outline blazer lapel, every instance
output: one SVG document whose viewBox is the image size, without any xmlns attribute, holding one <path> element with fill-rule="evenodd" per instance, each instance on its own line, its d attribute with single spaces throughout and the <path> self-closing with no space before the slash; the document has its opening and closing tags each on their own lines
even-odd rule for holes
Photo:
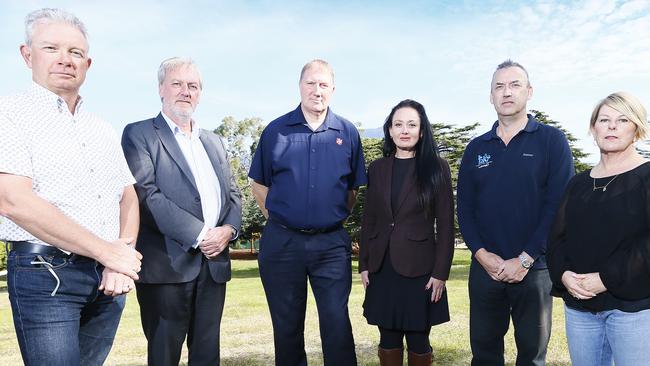
<svg viewBox="0 0 650 366">
<path fill-rule="evenodd" d="M 160 113 L 155 119 L 153 124 L 160 140 L 165 149 L 179 167 L 183 173 L 192 184 L 194 189 L 198 191 L 197 186 L 190 168 L 173 134 L 163 116 Z"/>
<path fill-rule="evenodd" d="M 225 205 L 228 192 L 229 194 L 229 183 L 226 179 L 222 166 L 223 163 L 222 158 L 226 156 L 220 143 L 213 140 L 218 138 L 215 134 L 214 137 L 208 135 L 213 133 L 202 129 L 200 132 L 199 138 L 203 145 L 211 162 L 212 166 L 219 181 L 220 187 L 222 207 Z"/>
</svg>

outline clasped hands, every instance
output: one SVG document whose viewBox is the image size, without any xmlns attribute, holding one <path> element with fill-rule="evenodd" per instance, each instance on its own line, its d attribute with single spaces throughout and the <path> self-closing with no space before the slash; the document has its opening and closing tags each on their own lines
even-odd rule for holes
<svg viewBox="0 0 650 366">
<path fill-rule="evenodd" d="M 570 295 L 577 299 L 584 300 L 590 299 L 598 294 L 606 291 L 607 290 L 602 281 L 599 272 L 596 272 L 584 274 L 580 274 L 570 271 L 565 271 L 562 276 L 561 280 Z"/>
<path fill-rule="evenodd" d="M 108 296 L 117 296 L 128 293 L 135 288 L 134 280 L 138 279 L 137 272 L 140 272 L 142 255 L 133 248 L 133 238 L 121 238 L 112 242 L 109 250 L 104 251 L 98 261 L 104 265 L 101 282 L 98 289 Z M 208 229 L 203 241 L 199 244 L 199 248 L 206 258 L 211 259 L 219 255 L 226 247 L 232 237 L 232 228 L 226 225 Z"/>
<path fill-rule="evenodd" d="M 141 262 L 142 256 L 134 247 L 134 238 L 120 238 L 110 243 L 110 246 L 102 254 L 98 261 L 104 265 L 101 281 L 98 290 L 103 291 L 105 295 L 112 296 L 117 296 L 128 293 L 135 288 L 134 281 L 139 278 L 137 274 L 141 268 Z"/>
<path fill-rule="evenodd" d="M 200 243 L 198 247 L 207 259 L 212 259 L 219 255 L 228 245 L 232 237 L 233 230 L 231 226 L 227 225 L 223 225 L 209 229 Z"/>
<path fill-rule="evenodd" d="M 492 279 L 498 281 L 509 283 L 516 283 L 521 282 L 528 272 L 528 269 L 523 267 L 518 257 L 505 260 L 498 255 L 481 248 L 475 253 L 475 257 Z"/>
</svg>

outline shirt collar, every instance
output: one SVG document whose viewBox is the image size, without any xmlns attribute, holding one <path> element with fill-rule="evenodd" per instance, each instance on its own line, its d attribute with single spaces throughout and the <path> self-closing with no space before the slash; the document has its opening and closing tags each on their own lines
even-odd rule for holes
<svg viewBox="0 0 650 366">
<path fill-rule="evenodd" d="M 31 86 L 27 92 L 35 101 L 43 107 L 56 109 L 59 113 L 63 113 L 65 111 L 69 111 L 68 106 L 64 99 L 59 96 L 53 92 L 46 88 L 33 81 Z M 77 101 L 75 108 L 75 115 L 81 110 L 83 103 L 83 99 L 79 95 Z"/>
<path fill-rule="evenodd" d="M 323 123 L 318 130 L 333 129 L 341 131 L 343 127 L 341 122 L 331 110 L 328 106 L 328 108 L 325 119 Z M 288 120 L 286 124 L 290 126 L 297 125 L 306 125 L 308 124 L 305 118 L 300 105 L 293 111 Z"/>
<path fill-rule="evenodd" d="M 525 127 L 524 127 L 523 131 L 530 133 L 535 132 L 539 127 L 540 123 L 535 119 L 533 115 L 527 113 L 528 120 Z M 490 131 L 482 136 L 484 140 L 499 139 L 497 133 L 497 129 L 499 121 L 497 120 L 493 125 Z"/>
<path fill-rule="evenodd" d="M 180 134 L 184 135 L 183 131 L 163 112 L 161 110 L 161 114 L 166 122 L 168 126 L 174 135 Z M 199 133 L 200 129 L 197 123 L 193 120 L 191 120 L 192 129 L 190 138 L 195 139 L 199 137 Z"/>
</svg>

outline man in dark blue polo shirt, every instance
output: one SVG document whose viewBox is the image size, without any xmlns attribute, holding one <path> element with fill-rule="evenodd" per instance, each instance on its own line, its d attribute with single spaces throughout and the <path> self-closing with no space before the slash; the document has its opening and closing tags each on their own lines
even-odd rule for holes
<svg viewBox="0 0 650 366">
<path fill-rule="evenodd" d="M 517 365 L 544 365 L 551 328 L 552 300 L 550 296 L 551 284 L 545 260 L 546 241 L 549 230 L 566 185 L 574 172 L 571 152 L 564 134 L 556 128 L 539 123 L 532 115 L 527 115 L 526 105 L 533 92 L 526 70 L 520 64 L 507 60 L 498 66 L 492 78 L 490 100 L 499 116 L 491 130 L 471 141 L 465 151 L 459 170 L 457 204 L 460 229 L 466 243 L 473 254 L 469 278 L 470 310 L 470 339 L 473 356 L 472 365 L 504 365 L 504 336 L 507 332 L 511 315 L 514 328 L 517 347 Z"/>
<path fill-rule="evenodd" d="M 261 238 L 259 260 L 260 273 L 273 322 L 276 365 L 307 365 L 304 343 L 304 327 L 308 278 L 318 307 L 324 364 L 341 366 L 356 365 L 354 344 L 347 306 L 351 287 L 351 240 L 341 225 L 354 205 L 357 188 L 367 182 L 360 136 L 353 124 L 328 109 L 330 98 L 334 91 L 334 73 L 328 63 L 322 60 L 314 60 L 303 66 L 299 83 L 301 103 L 295 110 L 271 122 L 263 132 L 249 172 L 254 196 L 268 221 Z"/>
</svg>

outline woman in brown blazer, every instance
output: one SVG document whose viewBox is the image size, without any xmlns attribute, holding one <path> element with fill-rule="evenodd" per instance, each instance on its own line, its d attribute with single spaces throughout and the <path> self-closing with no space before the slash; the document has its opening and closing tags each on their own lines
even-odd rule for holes
<svg viewBox="0 0 650 366">
<path fill-rule="evenodd" d="M 453 254 L 454 226 L 453 198 L 449 166 L 445 160 L 439 157 L 425 108 L 414 100 L 404 100 L 394 107 L 384 123 L 383 157 L 372 163 L 368 170 L 369 180 L 361 231 L 359 269 L 366 294 L 364 304 L 364 315 L 369 323 L 379 327 L 380 341 L 378 352 L 381 365 L 402 365 L 404 336 L 408 344 L 408 365 L 431 365 L 432 351 L 429 341 L 430 327 L 450 320 L 444 282 L 448 279 Z"/>
</svg>

